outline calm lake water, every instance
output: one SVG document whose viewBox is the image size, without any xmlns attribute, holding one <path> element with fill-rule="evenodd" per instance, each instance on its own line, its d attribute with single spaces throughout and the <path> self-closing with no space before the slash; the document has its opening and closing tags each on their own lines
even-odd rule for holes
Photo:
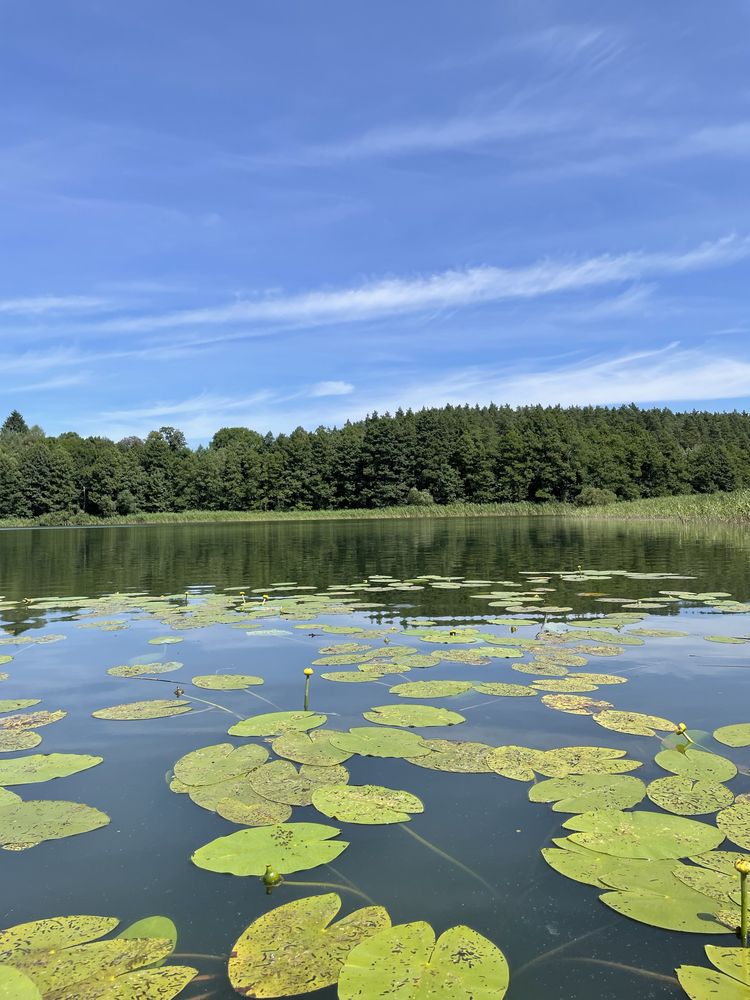
<svg viewBox="0 0 750 1000">
<path fill-rule="evenodd" d="M 125 923 L 159 912 L 174 918 L 180 933 L 177 952 L 223 956 L 192 961 L 208 979 L 191 984 L 183 996 L 235 997 L 226 977 L 226 956 L 244 927 L 269 908 L 319 890 L 285 884 L 268 898 L 258 880 L 202 871 L 189 861 L 197 847 L 239 828 L 170 791 L 167 778 L 176 759 L 198 747 L 223 742 L 234 719 L 217 709 L 137 723 L 92 719 L 94 709 L 140 699 L 172 697 L 166 684 L 108 676 L 107 668 L 153 654 L 185 663 L 167 678 L 244 716 L 272 710 L 253 691 L 284 709 L 302 708 L 303 669 L 319 656 L 320 648 L 352 637 L 308 633 L 285 620 L 263 620 L 263 629 L 285 629 L 285 635 L 251 636 L 227 623 L 179 632 L 179 646 L 150 646 L 147 640 L 170 632 L 156 617 L 116 614 L 130 626 L 117 632 L 83 627 L 71 609 L 38 611 L 22 603 L 0 612 L 5 632 L 35 637 L 64 633 L 66 641 L 0 648 L 12 656 L 2 698 L 42 698 L 41 708 L 67 710 L 66 719 L 42 729 L 39 752 L 92 753 L 105 758 L 101 766 L 51 783 L 14 788 L 25 798 L 60 798 L 88 803 L 111 816 L 109 827 L 0 856 L 5 925 L 67 913 L 115 914 Z M 227 588 L 264 588 L 280 580 L 322 589 L 380 574 L 403 580 L 424 574 L 492 581 L 494 586 L 356 595 L 382 603 L 377 610 L 314 619 L 329 624 L 402 626 L 406 617 L 449 623 L 507 614 L 469 595 L 501 587 L 496 581 L 524 581 L 519 573 L 608 569 L 695 576 L 695 580 L 649 580 L 615 577 L 595 586 L 551 578 L 549 602 L 600 615 L 617 609 L 578 595 L 585 590 L 645 599 L 665 590 L 726 591 L 739 601 L 750 601 L 750 542 L 742 530 L 539 519 L 488 519 L 164 526 L 0 531 L 0 591 L 6 603 L 53 596 L 91 598 L 119 592 L 198 595 Z M 399 760 L 352 757 L 347 763 L 353 781 L 410 790 L 426 807 L 408 826 L 450 858 L 429 849 L 399 826 L 353 825 L 323 818 L 313 807 L 296 808 L 292 820 L 331 823 L 350 844 L 333 865 L 299 873 L 290 879 L 353 884 L 389 910 L 394 923 L 426 919 L 438 932 L 465 922 L 501 947 L 512 967 L 508 1000 L 577 1000 L 678 997 L 683 991 L 666 980 L 640 977 L 618 966 L 636 966 L 670 978 L 679 963 L 706 965 L 703 935 L 671 933 L 630 921 L 600 904 L 597 889 L 564 878 L 545 864 L 540 853 L 569 817 L 528 801 L 528 784 L 489 774 L 442 774 Z M 710 731 L 721 725 L 750 720 L 750 646 L 706 643 L 705 634 L 749 635 L 750 615 L 721 613 L 703 605 L 676 603 L 652 612 L 643 626 L 686 630 L 690 637 L 650 639 L 614 658 L 592 660 L 582 669 L 621 673 L 629 683 L 591 695 L 612 700 L 618 709 L 648 712 Z M 466 713 L 460 728 L 422 730 L 424 736 L 546 748 L 577 744 L 620 747 L 645 764 L 637 773 L 645 782 L 665 774 L 653 762 L 659 740 L 605 731 L 589 718 L 548 710 L 538 698 L 491 698 L 472 693 L 428 703 Z M 328 713 L 330 729 L 365 725 L 361 713 L 374 705 L 402 702 L 387 691 L 400 677 L 364 684 L 330 683 L 319 672 L 357 667 L 315 667 L 310 707 Z M 450 663 L 408 673 L 406 680 L 464 679 L 526 683 L 535 678 L 511 671 L 511 660 L 497 660 L 487 667 Z M 252 691 L 204 692 L 191 686 L 192 676 L 216 672 L 260 674 L 266 684 Z M 450 860 L 458 859 L 491 884 L 493 893 Z M 342 893 L 344 914 L 363 904 L 354 894 Z M 750 778 L 740 775 L 731 785 L 735 792 L 750 792 Z M 335 987 L 314 994 L 324 1000 L 336 997 Z M 747 764 L 748 751 L 735 751 L 732 759 Z M 712 939 L 722 946 L 736 943 L 729 935 Z"/>
</svg>

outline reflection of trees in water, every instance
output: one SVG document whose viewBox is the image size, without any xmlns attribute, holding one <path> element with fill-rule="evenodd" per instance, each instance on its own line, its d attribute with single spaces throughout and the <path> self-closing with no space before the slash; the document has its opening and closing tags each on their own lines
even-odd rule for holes
<svg viewBox="0 0 750 1000">
<path fill-rule="evenodd" d="M 168 525 L 141 527 L 4 531 L 0 536 L 1 592 L 10 598 L 103 594 L 117 591 L 182 592 L 186 587 L 265 586 L 277 581 L 295 581 L 324 588 L 331 584 L 353 583 L 374 572 L 404 579 L 423 573 L 491 580 L 523 580 L 517 574 L 524 570 L 626 569 L 637 572 L 668 572 L 696 575 L 697 581 L 610 580 L 560 584 L 553 602 L 591 608 L 591 598 L 581 602 L 576 591 L 601 590 L 615 595 L 646 597 L 661 589 L 727 591 L 740 601 L 750 597 L 750 565 L 746 553 L 750 540 L 747 530 L 729 525 L 710 526 L 533 518 L 486 518 L 296 523 Z M 471 591 L 426 589 L 420 592 L 360 595 L 410 614 L 486 614 L 486 602 L 470 599 Z M 32 626 L 22 613 L 4 612 L 11 622 Z"/>
</svg>

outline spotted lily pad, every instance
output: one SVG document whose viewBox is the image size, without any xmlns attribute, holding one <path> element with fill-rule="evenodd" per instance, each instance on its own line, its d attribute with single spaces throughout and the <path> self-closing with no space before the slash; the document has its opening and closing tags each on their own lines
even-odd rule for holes
<svg viewBox="0 0 750 1000">
<path fill-rule="evenodd" d="M 683 775 L 674 775 L 669 777 L 656 779 L 648 785 L 647 793 L 650 800 L 666 811 L 680 815 L 696 815 L 712 813 L 731 804 L 734 799 L 734 793 L 721 783 L 694 779 Z"/>
<path fill-rule="evenodd" d="M 197 850 L 191 858 L 195 865 L 207 870 L 245 876 L 262 875 L 268 866 L 282 874 L 286 874 L 309 869 L 334 861 L 348 845 L 346 841 L 332 840 L 341 832 L 333 827 L 315 823 L 286 823 L 270 826 L 241 830 L 214 840 Z"/>
<path fill-rule="evenodd" d="M 674 732 L 677 728 L 675 724 L 663 718 L 636 712 L 630 712 L 607 710 L 593 716 L 595 722 L 603 727 L 617 732 L 645 736 L 655 736 L 657 731 Z"/>
<path fill-rule="evenodd" d="M 340 765 L 325 767 L 304 764 L 299 770 L 288 760 L 276 760 L 253 771 L 249 779 L 251 787 L 260 795 L 269 800 L 295 806 L 307 806 L 313 803 L 313 792 L 322 786 L 347 784 L 349 775 L 347 769 Z"/>
<path fill-rule="evenodd" d="M 741 947 L 727 948 L 705 945 L 705 952 L 710 962 L 715 966 L 715 970 L 696 966 L 681 965 L 676 971 L 679 982 L 690 1000 L 747 1000 L 750 996 L 750 950 Z"/>
<path fill-rule="evenodd" d="M 42 995 L 33 981 L 21 971 L 11 966 L 0 965 L 0 999 L 5 1000 L 42 1000 Z"/>
<path fill-rule="evenodd" d="M 47 840 L 56 840 L 97 829 L 108 824 L 110 820 L 106 814 L 92 807 L 75 802 L 42 800 L 23 801 L 13 793 L 3 790 L 4 794 L 0 800 L 0 845 L 7 850 L 23 850 L 37 845 Z"/>
<path fill-rule="evenodd" d="M 428 748 L 428 754 L 407 758 L 409 762 L 428 769 L 447 772 L 464 773 L 487 773 L 492 770 L 487 762 L 487 756 L 494 748 L 486 744 L 476 742 L 433 739 L 424 739 L 422 744 Z"/>
<path fill-rule="evenodd" d="M 530 781 L 534 780 L 536 770 L 542 767 L 544 762 L 544 751 L 537 750 L 516 745 L 507 745 L 492 749 L 485 759 L 491 770 L 505 777 L 522 781 Z"/>
<path fill-rule="evenodd" d="M 541 700 L 547 707 L 570 714 L 579 715 L 593 715 L 600 711 L 611 709 L 613 704 L 604 700 L 594 699 L 582 695 L 566 694 L 547 694 L 542 696 Z"/>
<path fill-rule="evenodd" d="M 465 717 L 458 713 L 447 709 L 423 705 L 385 705 L 374 707 L 368 712 L 363 713 L 364 718 L 371 722 L 381 725 L 408 728 L 419 728 L 439 726 L 451 726 L 465 721 Z"/>
<path fill-rule="evenodd" d="M 626 858 L 643 858 L 655 860 L 670 858 L 679 858 L 712 850 L 722 842 L 724 835 L 721 831 L 707 824 L 682 817 L 642 811 L 628 812 L 612 809 L 600 809 L 572 817 L 564 824 L 565 828 L 576 831 L 568 838 L 574 843 L 590 849 Z"/>
<path fill-rule="evenodd" d="M 419 735 L 398 729 L 371 726 L 351 728 L 348 733 L 333 732 L 331 736 L 331 744 L 349 754 L 358 754 L 362 756 L 408 758 L 414 758 L 428 754 L 429 750 L 424 744 Z"/>
<path fill-rule="evenodd" d="M 474 685 L 474 690 L 482 694 L 500 697 L 516 697 L 533 696 L 537 693 L 531 686 L 518 684 L 498 682 L 496 683 L 490 682 L 488 683 L 479 683 Z"/>
<path fill-rule="evenodd" d="M 735 867 L 735 863 L 738 857 L 742 857 L 746 860 L 750 861 L 750 856 L 746 855 L 741 855 L 739 851 L 721 850 L 714 850 L 704 854 L 693 856 L 689 859 L 695 864 L 708 869 L 731 876 L 734 881 L 736 886 L 738 886 L 738 876 Z"/>
<path fill-rule="evenodd" d="M 42 782 L 56 778 L 70 776 L 102 763 L 103 757 L 79 754 L 66 754 L 54 753 L 32 755 L 0 761 L 0 786 Z"/>
<path fill-rule="evenodd" d="M 312 803 L 318 811 L 331 818 L 344 822 L 360 824 L 382 824 L 406 822 L 410 819 L 410 814 L 423 813 L 424 806 L 420 799 L 408 792 L 375 785 L 330 785 L 317 788 L 312 794 Z"/>
<path fill-rule="evenodd" d="M 60 710 L 52 711 L 41 711 L 25 713 L 0 719 L 0 733 L 4 730 L 12 730 L 16 731 L 26 729 L 36 729 L 61 720 L 66 717 L 67 712 Z"/>
<path fill-rule="evenodd" d="M 599 808 L 618 809 L 627 809 L 639 803 L 645 797 L 646 787 L 640 779 L 625 775 L 611 775 L 587 774 L 585 775 L 572 775 L 565 778 L 552 778 L 533 785 L 529 791 L 529 799 L 533 802 L 553 802 L 553 811 L 561 812 L 580 813 Z"/>
<path fill-rule="evenodd" d="M 717 825 L 728 839 L 746 850 L 750 850 L 750 802 L 740 801 L 719 812 L 716 819 Z"/>
<path fill-rule="evenodd" d="M 253 771 L 247 774 L 225 780 L 214 784 L 201 786 L 184 786 L 193 802 L 202 808 L 216 813 L 231 822 L 246 826 L 266 826 L 286 822 L 292 814 L 292 808 L 285 804 L 272 801 L 257 793 L 253 788 L 251 782 Z"/>
<path fill-rule="evenodd" d="M 472 683 L 467 681 L 418 681 L 402 683 L 390 688 L 390 693 L 405 698 L 438 698 L 455 696 L 463 694 L 472 689 Z"/>
<path fill-rule="evenodd" d="M 24 750 L 34 748 L 40 744 L 43 738 L 37 733 L 28 729 L 19 729 L 15 731 L 0 731 L 0 752 L 8 752 Z"/>
<path fill-rule="evenodd" d="M 706 934 L 728 934 L 731 930 L 716 917 L 721 905 L 717 901 L 684 885 L 675 885 L 627 891 L 610 891 L 601 895 L 600 900 L 616 912 L 642 923 L 668 930 Z"/>
<path fill-rule="evenodd" d="M 703 638 L 708 641 L 727 644 L 744 644 L 750 640 L 745 638 L 725 635 L 707 635 Z"/>
<path fill-rule="evenodd" d="M 241 690 L 251 686 L 256 686 L 264 683 L 263 678 L 252 675 L 235 674 L 210 674 L 208 675 L 199 675 L 192 678 L 192 683 L 197 687 L 212 690 Z"/>
<path fill-rule="evenodd" d="M 428 923 L 418 922 L 399 925 L 379 932 L 358 945 L 349 953 L 339 978 L 339 1000 L 390 998 L 400 994 L 405 998 L 428 997 L 432 1000 L 503 1000 L 509 984 L 509 968 L 503 953 L 489 940 L 471 929 L 462 925 L 456 926 L 443 933 L 437 941 L 433 930 Z"/>
<path fill-rule="evenodd" d="M 167 635 L 168 636 L 160 636 L 149 639 L 149 644 L 158 645 L 176 644 L 183 641 L 183 637 Z"/>
<path fill-rule="evenodd" d="M 268 751 L 256 745 L 250 745 L 238 747 L 227 743 L 200 748 L 187 754 L 178 760 L 174 766 L 175 777 L 186 786 L 202 786 L 214 784 L 249 773 L 262 765 L 268 759 Z"/>
<path fill-rule="evenodd" d="M 232 726 L 228 731 L 229 735 L 247 737 L 261 737 L 276 736 L 289 731 L 305 732 L 325 724 L 328 716 L 310 711 L 279 711 L 252 716 Z"/>
<path fill-rule="evenodd" d="M 184 714 L 191 711 L 192 705 L 188 702 L 176 699 L 170 700 L 155 699 L 144 701 L 127 703 L 92 712 L 94 718 L 121 721 L 138 721 L 176 716 Z"/>
<path fill-rule="evenodd" d="M 40 699 L 11 699 L 7 700 L 0 700 L 0 713 L 4 713 L 13 711 L 17 711 L 20 709 L 28 708 L 40 703 Z"/>
<path fill-rule="evenodd" d="M 228 973 L 231 984 L 238 993 L 248 997 L 275 998 L 300 995 L 332 985 L 337 981 L 346 958 L 355 945 L 390 925 L 390 919 L 384 907 L 372 906 L 357 910 L 336 923 L 331 923 L 341 907 L 341 898 L 334 892 L 293 901 L 276 908 L 258 918 L 243 933 L 234 945 L 229 960 Z"/>
<path fill-rule="evenodd" d="M 166 662 L 143 663 L 139 663 L 127 665 L 121 665 L 109 668 L 107 673 L 113 676 L 124 677 L 129 678 L 160 674 L 175 671 L 182 667 L 184 663 L 177 661 L 164 661 Z"/>
<path fill-rule="evenodd" d="M 341 764 L 351 757 L 352 753 L 333 744 L 332 739 L 335 732 L 321 729 L 309 733 L 290 731 L 285 732 L 273 741 L 272 748 L 278 756 L 300 763 L 321 766 L 333 766 Z"/>
<path fill-rule="evenodd" d="M 750 746 L 750 723 L 743 723 L 720 727 L 720 728 L 714 731 L 714 738 L 719 742 L 727 746 L 735 748 Z"/>
<path fill-rule="evenodd" d="M 655 763 L 664 769 L 677 775 L 702 781 L 715 782 L 722 782 L 730 780 L 737 775 L 737 768 L 733 762 L 721 756 L 701 750 L 688 748 L 684 750 L 669 749 L 659 752 L 655 758 Z"/>
</svg>

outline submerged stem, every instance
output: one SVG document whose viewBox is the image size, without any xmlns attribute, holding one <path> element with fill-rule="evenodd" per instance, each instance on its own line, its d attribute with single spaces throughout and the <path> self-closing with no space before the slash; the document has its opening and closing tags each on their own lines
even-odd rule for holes
<svg viewBox="0 0 750 1000">
<path fill-rule="evenodd" d="M 284 879 L 283 885 L 289 885 L 307 887 L 325 888 L 335 890 L 349 892 L 360 897 L 370 904 L 375 905 L 371 897 L 359 889 L 339 883 L 316 881 L 303 881 Z"/>
<path fill-rule="evenodd" d="M 517 977 L 523 972 L 536 965 L 560 953 L 573 945 L 601 932 L 607 925 L 603 925 L 576 937 L 553 948 L 538 955 L 514 971 L 514 976 Z"/>
<path fill-rule="evenodd" d="M 402 830 L 432 851 L 458 868 L 463 871 L 476 881 L 483 885 L 489 891 L 493 897 L 497 898 L 497 894 L 496 889 L 481 876 L 471 868 L 462 862 L 417 833 L 407 825 L 402 823 L 398 824 Z"/>
<path fill-rule="evenodd" d="M 608 960 L 585 957 L 571 957 L 569 958 L 563 958 L 562 961 L 592 964 L 598 965 L 638 975 L 642 977 L 651 979 L 669 984 L 673 986 L 679 986 L 679 982 L 676 977 L 667 975 L 635 966 Z"/>
</svg>

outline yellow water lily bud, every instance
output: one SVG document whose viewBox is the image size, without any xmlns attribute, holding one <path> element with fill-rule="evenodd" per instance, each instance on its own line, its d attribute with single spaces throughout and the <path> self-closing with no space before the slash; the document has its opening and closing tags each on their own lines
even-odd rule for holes
<svg viewBox="0 0 750 1000">
<path fill-rule="evenodd" d="M 310 667 L 308 667 L 304 669 L 304 675 L 308 677 L 314 675 L 314 670 Z"/>
<path fill-rule="evenodd" d="M 735 869 L 742 875 L 747 875 L 750 871 L 750 863 L 747 859 L 742 857 L 739 857 L 735 860 L 734 865 Z"/>
</svg>

